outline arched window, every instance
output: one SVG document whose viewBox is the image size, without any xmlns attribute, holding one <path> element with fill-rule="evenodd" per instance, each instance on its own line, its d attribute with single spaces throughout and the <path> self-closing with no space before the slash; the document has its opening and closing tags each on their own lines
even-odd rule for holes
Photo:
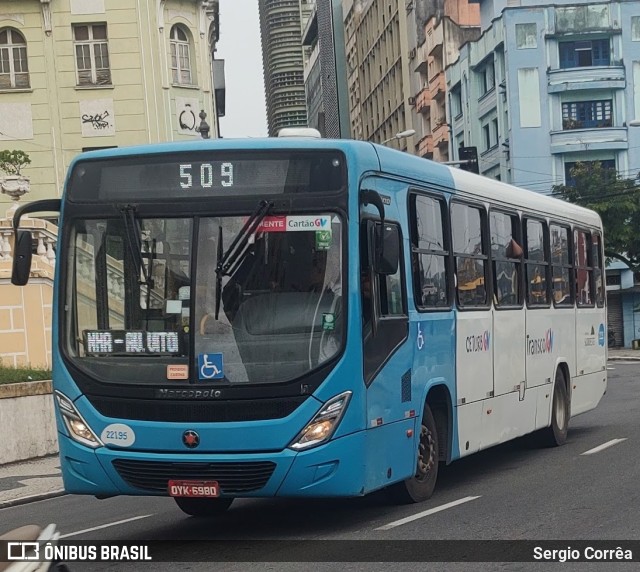
<svg viewBox="0 0 640 572">
<path fill-rule="evenodd" d="M 190 54 L 190 46 L 188 33 L 183 26 L 178 25 L 174 25 L 171 30 L 170 37 L 172 77 L 173 84 L 186 85 L 193 85 L 192 68 Z"/>
<path fill-rule="evenodd" d="M 17 89 L 30 87 L 28 68 L 26 42 L 21 33 L 14 29 L 10 28 L 4 28 L 0 30 L 0 89 Z"/>
</svg>

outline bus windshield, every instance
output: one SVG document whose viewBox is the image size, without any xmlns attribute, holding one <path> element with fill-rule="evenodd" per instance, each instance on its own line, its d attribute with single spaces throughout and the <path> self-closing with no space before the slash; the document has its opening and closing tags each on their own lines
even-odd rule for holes
<svg viewBox="0 0 640 572">
<path fill-rule="evenodd" d="M 69 356 L 80 366 L 107 382 L 155 384 L 173 380 L 225 383 L 272 383 L 290 381 L 334 358 L 342 347 L 344 312 L 342 294 L 342 225 L 340 217 L 330 212 L 288 216 L 266 216 L 222 279 L 219 297 L 220 310 L 216 318 L 216 267 L 220 236 L 226 250 L 247 221 L 247 216 L 151 219 L 137 218 L 140 256 L 133 255 L 125 218 L 77 221 L 68 264 L 67 317 Z"/>
</svg>

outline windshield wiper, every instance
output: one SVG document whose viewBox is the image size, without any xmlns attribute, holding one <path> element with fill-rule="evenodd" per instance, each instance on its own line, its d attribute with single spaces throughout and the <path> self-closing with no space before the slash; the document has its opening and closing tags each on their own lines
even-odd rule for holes
<svg viewBox="0 0 640 572">
<path fill-rule="evenodd" d="M 262 200 L 254 212 L 245 223 L 241 230 L 238 232 L 229 248 L 225 252 L 223 249 L 222 226 L 219 227 L 216 273 L 215 314 L 216 321 L 219 316 L 219 311 L 222 293 L 222 276 L 232 276 L 242 261 L 246 253 L 246 248 L 250 237 L 254 233 L 273 205 L 270 201 Z"/>
<path fill-rule="evenodd" d="M 145 285 L 150 290 L 154 288 L 153 280 L 151 276 L 150 270 L 144 263 L 141 251 L 142 240 L 140 222 L 135 215 L 135 205 L 123 205 L 120 209 L 122 213 L 124 229 L 131 256 L 137 269 L 137 280 L 140 285 Z M 141 269 L 143 276 L 143 281 L 140 281 L 139 275 Z"/>
</svg>

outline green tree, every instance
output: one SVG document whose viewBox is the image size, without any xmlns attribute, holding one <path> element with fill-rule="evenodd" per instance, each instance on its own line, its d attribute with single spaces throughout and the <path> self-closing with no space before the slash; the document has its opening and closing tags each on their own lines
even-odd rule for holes
<svg viewBox="0 0 640 572">
<path fill-rule="evenodd" d="M 620 177 L 614 169 L 602 167 L 601 162 L 577 163 L 570 173 L 574 184 L 566 185 L 554 185 L 553 190 L 554 196 L 593 210 L 599 214 L 603 222 L 604 230 L 605 256 L 623 261 L 633 270 L 640 270 L 640 185 L 636 179 Z"/>
</svg>

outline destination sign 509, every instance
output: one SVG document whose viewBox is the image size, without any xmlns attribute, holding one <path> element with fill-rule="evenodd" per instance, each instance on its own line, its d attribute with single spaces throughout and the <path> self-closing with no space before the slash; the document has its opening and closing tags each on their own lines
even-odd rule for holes
<svg viewBox="0 0 640 572">
<path fill-rule="evenodd" d="M 179 165 L 180 183 L 181 188 L 187 190 L 194 188 L 200 189 L 226 187 L 233 187 L 234 183 L 234 165 L 229 162 L 212 162 L 195 164 L 189 163 Z"/>
</svg>

